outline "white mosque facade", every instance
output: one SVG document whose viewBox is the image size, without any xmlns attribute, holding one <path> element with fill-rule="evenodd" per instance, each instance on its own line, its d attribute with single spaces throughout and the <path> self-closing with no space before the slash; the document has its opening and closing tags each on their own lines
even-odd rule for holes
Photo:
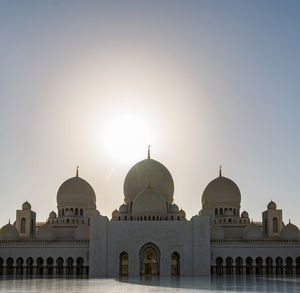
<svg viewBox="0 0 300 293">
<path fill-rule="evenodd" d="M 37 223 L 35 213 L 28 202 L 23 203 L 22 209 L 16 211 L 16 221 L 3 226 L 0 231 L 0 276 L 74 276 L 107 277 L 152 275 L 170 276 L 177 275 L 188 275 L 192 276 L 207 275 L 300 275 L 300 248 L 298 227 L 290 223 L 284 224 L 282 220 L 282 212 L 272 200 L 263 213 L 261 222 L 251 222 L 246 211 L 241 212 L 241 194 L 237 185 L 231 180 L 221 174 L 207 185 L 202 194 L 202 209 L 188 221 L 185 212 L 174 203 L 174 184 L 171 174 L 163 164 L 151 158 L 148 150 L 148 157 L 134 165 L 129 171 L 124 182 L 124 203 L 117 209 L 113 211 L 111 219 L 101 215 L 96 207 L 96 195 L 90 184 L 79 176 L 77 171 L 76 176 L 65 181 L 57 191 L 57 212 L 51 211 L 46 223 Z"/>
</svg>

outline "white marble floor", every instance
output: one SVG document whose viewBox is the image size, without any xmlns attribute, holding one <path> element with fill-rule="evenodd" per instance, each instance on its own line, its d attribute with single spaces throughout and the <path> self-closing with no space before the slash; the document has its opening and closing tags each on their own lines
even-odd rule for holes
<svg viewBox="0 0 300 293">
<path fill-rule="evenodd" d="M 74 293 L 72 292 L 87 293 L 106 292 L 110 293 L 115 292 L 128 292 L 132 293 L 155 292 L 226 292 L 290 292 L 296 292 L 300 293 L 300 279 L 293 278 L 289 279 L 273 278 L 260 277 L 260 278 L 253 277 L 248 278 L 244 277 L 239 278 L 237 277 L 210 278 L 200 277 L 183 277 L 175 279 L 165 278 L 141 278 L 117 280 L 118 279 L 26 279 L 15 279 L 11 280 L 3 279 L 0 280 L 0 292 L 12 292 L 16 293 L 23 292 L 31 293 L 44 292 L 56 293 L 63 292 Z"/>
</svg>

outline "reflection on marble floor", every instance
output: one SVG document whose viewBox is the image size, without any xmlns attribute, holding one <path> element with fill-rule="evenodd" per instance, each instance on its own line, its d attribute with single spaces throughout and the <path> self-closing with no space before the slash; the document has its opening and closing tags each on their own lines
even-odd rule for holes
<svg viewBox="0 0 300 293">
<path fill-rule="evenodd" d="M 278 278 L 262 277 L 258 278 L 254 277 L 225 277 L 221 278 L 211 277 L 191 277 L 169 278 L 156 277 L 148 278 L 134 278 L 115 280 L 117 279 L 25 279 L 12 279 L 14 280 L 4 279 L 0 279 L 0 292 L 56 292 L 67 292 L 71 293 L 76 292 L 92 293 L 101 292 L 128 292 L 132 293 L 137 292 L 210 292 L 214 291 L 219 293 L 224 292 L 300 292 L 300 279 L 294 278 Z"/>
</svg>

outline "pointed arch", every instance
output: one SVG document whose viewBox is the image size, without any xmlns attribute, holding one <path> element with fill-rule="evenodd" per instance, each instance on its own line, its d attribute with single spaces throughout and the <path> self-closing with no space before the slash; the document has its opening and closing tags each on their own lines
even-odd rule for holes
<svg viewBox="0 0 300 293">
<path fill-rule="evenodd" d="M 158 246 L 153 243 L 150 242 L 143 245 L 140 250 L 140 274 L 143 275 L 159 275 L 160 271 L 160 251 L 158 247 Z"/>
</svg>

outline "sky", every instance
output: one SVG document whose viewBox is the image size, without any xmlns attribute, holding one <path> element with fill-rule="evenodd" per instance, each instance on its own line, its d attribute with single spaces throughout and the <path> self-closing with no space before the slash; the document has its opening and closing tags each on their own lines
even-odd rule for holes
<svg viewBox="0 0 300 293">
<path fill-rule="evenodd" d="M 97 195 L 97 207 L 101 214 L 110 217 L 112 211 L 123 203 L 123 182 L 128 171 L 134 164 L 147 157 L 147 145 L 151 143 L 151 156 L 165 165 L 173 176 L 175 187 L 174 202 L 186 211 L 188 220 L 201 210 L 201 196 L 206 185 L 218 175 L 218 167 L 222 165 L 223 175 L 231 179 L 239 186 L 242 196 L 241 211 L 247 210 L 251 219 L 260 222 L 262 213 L 271 199 L 283 210 L 283 220 L 300 226 L 299 206 L 300 202 L 300 96 L 300 1 L 231 0 L 209 1 L 30 1 L 0 0 L 0 193 L 1 203 L 0 226 L 15 220 L 15 214 L 25 200 L 30 201 L 39 221 L 45 221 L 52 210 L 56 210 L 56 194 L 60 185 L 74 174 L 79 165 L 79 175 L 92 185 Z"/>
</svg>

